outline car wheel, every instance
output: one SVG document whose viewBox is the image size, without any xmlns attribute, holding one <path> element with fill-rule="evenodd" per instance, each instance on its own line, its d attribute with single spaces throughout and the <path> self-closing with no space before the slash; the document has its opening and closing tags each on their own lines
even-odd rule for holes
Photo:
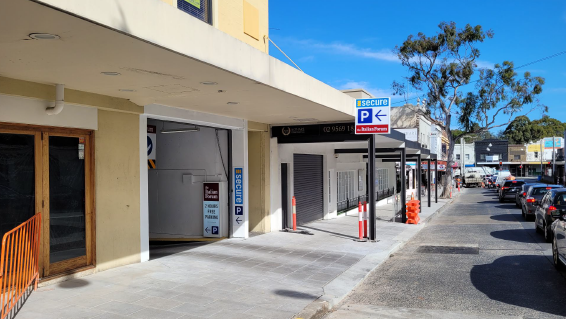
<svg viewBox="0 0 566 319">
<path fill-rule="evenodd" d="M 553 263 L 557 270 L 564 270 L 565 266 L 566 265 L 563 265 L 559 258 L 559 254 L 557 244 L 557 242 L 555 238 L 552 242 L 552 243 Z"/>
<path fill-rule="evenodd" d="M 552 241 L 552 232 L 549 226 L 546 225 L 546 223 L 543 225 L 544 229 L 544 237 L 546 242 L 549 243 Z"/>
</svg>

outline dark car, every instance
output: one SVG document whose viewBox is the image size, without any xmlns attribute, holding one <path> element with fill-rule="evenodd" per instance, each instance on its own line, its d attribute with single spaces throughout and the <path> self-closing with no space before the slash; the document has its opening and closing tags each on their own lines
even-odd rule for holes
<svg viewBox="0 0 566 319">
<path fill-rule="evenodd" d="M 543 233 L 546 241 L 551 243 L 553 232 L 551 226 L 561 213 L 566 211 L 566 188 L 551 188 L 545 193 L 540 202 L 536 204 L 535 223 L 535 228 L 538 233 Z"/>
<path fill-rule="evenodd" d="M 517 194 L 520 190 L 522 185 L 526 182 L 522 180 L 508 180 L 504 182 L 499 191 L 499 202 L 503 202 L 508 198 L 513 197 L 511 198 L 515 198 L 516 192 Z"/>
<path fill-rule="evenodd" d="M 522 199 L 525 198 L 527 192 L 529 187 L 535 185 L 543 185 L 545 184 L 535 183 L 524 183 L 521 187 L 521 189 L 516 194 L 515 199 L 515 203 L 517 208 L 521 208 L 522 206 Z"/>
<path fill-rule="evenodd" d="M 556 188 L 560 188 L 563 186 L 557 185 L 553 185 L 537 184 L 528 187 L 525 197 L 522 200 L 523 205 L 522 206 L 522 214 L 525 220 L 528 220 L 535 216 L 535 211 L 538 204 L 547 191 Z"/>
<path fill-rule="evenodd" d="M 566 269 L 566 211 L 561 209 L 556 209 L 558 210 L 551 211 L 551 215 L 555 218 L 555 222 L 551 225 L 554 236 L 552 243 L 553 261 L 556 268 L 562 270 Z M 555 196 L 561 196 L 560 201 L 566 200 L 566 193 L 562 193 Z"/>
</svg>

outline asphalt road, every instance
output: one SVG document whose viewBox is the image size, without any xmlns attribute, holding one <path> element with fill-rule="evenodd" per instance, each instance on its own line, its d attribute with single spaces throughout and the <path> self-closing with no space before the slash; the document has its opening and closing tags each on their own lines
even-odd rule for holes
<svg viewBox="0 0 566 319">
<path fill-rule="evenodd" d="M 495 191 L 480 189 L 467 189 L 445 210 L 436 216 L 424 229 L 383 265 L 372 272 L 335 312 L 329 314 L 327 318 L 484 318 L 507 316 L 527 318 L 560 318 L 566 316 L 566 273 L 559 272 L 552 266 L 551 245 L 546 243 L 541 235 L 535 233 L 534 222 L 522 220 L 520 210 L 512 203 L 499 203 Z"/>
</svg>

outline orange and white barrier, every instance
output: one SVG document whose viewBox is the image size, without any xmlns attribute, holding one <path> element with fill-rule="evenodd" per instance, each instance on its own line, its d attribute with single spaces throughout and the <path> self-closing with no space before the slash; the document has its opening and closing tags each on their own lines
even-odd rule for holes
<svg viewBox="0 0 566 319">
<path fill-rule="evenodd" d="M 295 196 L 293 196 L 293 230 L 296 231 L 297 229 L 297 199 L 296 201 Z"/>
<path fill-rule="evenodd" d="M 362 241 L 363 239 L 363 217 L 362 206 L 361 202 L 359 202 L 358 207 L 358 211 L 359 229 L 359 240 Z"/>
</svg>

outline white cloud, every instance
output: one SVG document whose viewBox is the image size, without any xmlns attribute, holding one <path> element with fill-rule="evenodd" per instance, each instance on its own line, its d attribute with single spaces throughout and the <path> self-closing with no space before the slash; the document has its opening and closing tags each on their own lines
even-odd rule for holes
<svg viewBox="0 0 566 319">
<path fill-rule="evenodd" d="M 336 42 L 327 43 L 311 40 L 307 40 L 287 39 L 286 40 L 298 45 L 307 49 L 312 48 L 325 51 L 326 53 L 335 54 L 341 54 L 383 61 L 394 62 L 399 62 L 397 55 L 390 50 L 386 49 L 380 50 L 375 50 L 367 48 L 361 48 L 352 44 Z"/>
<path fill-rule="evenodd" d="M 315 57 L 311 55 L 307 56 L 305 56 L 298 59 L 297 61 L 302 62 L 310 62 L 315 60 Z"/>
<path fill-rule="evenodd" d="M 482 68 L 493 69 L 495 64 L 491 62 L 487 61 L 480 60 L 476 60 L 475 62 L 478 68 Z"/>
</svg>

